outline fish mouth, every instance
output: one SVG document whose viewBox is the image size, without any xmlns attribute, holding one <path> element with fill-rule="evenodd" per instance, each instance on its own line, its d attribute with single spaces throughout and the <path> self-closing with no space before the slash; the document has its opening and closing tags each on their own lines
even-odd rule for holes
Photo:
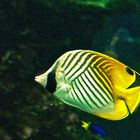
<svg viewBox="0 0 140 140">
<path fill-rule="evenodd" d="M 41 80 L 39 77 L 40 76 L 35 76 L 35 79 L 34 80 L 38 83 L 40 84 Z"/>
<path fill-rule="evenodd" d="M 35 76 L 35 79 L 34 80 L 38 83 L 44 87 L 45 87 L 46 83 L 46 78 L 44 76 L 40 75 L 39 76 Z"/>
</svg>

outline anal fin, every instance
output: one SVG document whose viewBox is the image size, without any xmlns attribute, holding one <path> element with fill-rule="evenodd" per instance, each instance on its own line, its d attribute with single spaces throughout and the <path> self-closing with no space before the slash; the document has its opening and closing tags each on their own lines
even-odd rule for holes
<svg viewBox="0 0 140 140">
<path fill-rule="evenodd" d="M 129 111 L 124 100 L 119 99 L 115 101 L 114 111 L 113 109 L 113 111 L 109 111 L 109 110 L 103 113 L 96 113 L 93 115 L 95 115 L 102 118 L 110 120 L 120 120 L 128 116 L 129 115 Z"/>
</svg>

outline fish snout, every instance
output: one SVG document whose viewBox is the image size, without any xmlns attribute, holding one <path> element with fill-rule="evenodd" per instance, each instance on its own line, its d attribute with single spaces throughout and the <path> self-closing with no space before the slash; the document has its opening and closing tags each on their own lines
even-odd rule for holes
<svg viewBox="0 0 140 140">
<path fill-rule="evenodd" d="M 35 77 L 35 81 L 40 84 L 45 88 L 45 87 L 47 83 L 47 76 L 41 75 Z"/>
</svg>

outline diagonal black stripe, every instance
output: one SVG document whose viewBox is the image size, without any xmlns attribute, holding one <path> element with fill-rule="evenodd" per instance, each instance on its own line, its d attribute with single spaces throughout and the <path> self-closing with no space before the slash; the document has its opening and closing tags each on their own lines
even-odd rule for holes
<svg viewBox="0 0 140 140">
<path fill-rule="evenodd" d="M 92 76 L 92 80 L 93 78 L 94 80 L 99 88 L 102 90 L 105 95 L 106 95 L 105 91 L 102 89 L 96 80 L 96 78 L 95 80 L 91 73 L 88 69 L 88 72 L 91 78 Z M 100 93 L 100 95 L 107 104 L 108 102 L 106 99 L 95 86 L 94 86 L 95 90 L 99 92 L 97 93 Z M 101 80 L 97 77 L 99 76 L 94 73 L 95 75 L 99 80 L 99 81 Z M 93 85 L 95 84 L 91 84 Z M 89 80 L 90 80 L 90 79 L 89 78 Z"/>
<path fill-rule="evenodd" d="M 72 97 L 77 104 L 77 101 L 74 96 L 73 94 L 76 94 L 74 92 L 74 88 L 71 92 Z M 72 91 L 73 91 L 73 92 L 72 93 Z"/>
<path fill-rule="evenodd" d="M 68 55 L 64 62 L 63 61 L 62 67 L 64 67 L 68 59 L 72 54 L 71 52 L 69 55 L 68 53 Z"/>
<path fill-rule="evenodd" d="M 83 98 L 87 104 L 90 108 L 93 108 L 86 99 L 84 95 L 81 93 L 79 88 L 76 82 L 75 83 L 78 90 L 81 94 Z M 78 78 L 77 80 L 82 88 L 83 88 Z"/>
<path fill-rule="evenodd" d="M 65 74 L 68 75 L 71 70 L 75 68 L 73 67 L 76 67 L 77 63 L 81 60 L 84 55 L 88 53 L 85 52 L 81 54 L 72 67 L 70 67 L 69 71 Z M 75 59 L 76 59 L 76 58 L 75 57 Z"/>
<path fill-rule="evenodd" d="M 72 82 L 72 86 L 74 93 L 79 101 L 80 101 L 81 104 L 83 104 L 83 103 L 76 92 L 75 88 L 73 84 L 75 84 L 75 87 L 76 85 L 74 81 Z M 78 87 L 76 87 L 76 88 L 77 88 Z"/>
<path fill-rule="evenodd" d="M 93 83 L 91 83 L 91 82 L 85 73 L 86 80 L 87 79 L 89 82 L 90 86 L 87 84 L 83 77 L 80 78 L 82 79 L 84 83 L 88 88 L 95 98 L 95 99 L 99 101 L 101 105 L 102 104 L 104 106 L 105 106 L 102 102 L 97 96 L 97 94 L 96 96 L 90 87 L 91 85 L 97 92 L 98 93 L 99 93 L 95 87 Z M 89 97 L 93 103 L 94 104 L 99 108 L 100 107 L 92 98 L 92 96 L 91 98 L 89 94 Z M 85 88 L 84 90 L 86 90 Z M 91 76 L 91 78 L 92 78 L 92 77 Z"/>
<path fill-rule="evenodd" d="M 98 71 L 98 68 L 95 69 L 98 71 L 98 73 L 94 70 L 94 68 L 90 67 L 93 72 L 102 85 L 103 85 L 103 87 L 108 91 L 109 94 L 110 94 L 110 96 L 106 93 L 106 91 L 98 84 L 97 80 L 96 83 L 104 93 L 106 93 L 105 95 L 107 96 L 107 98 L 109 98 L 109 100 L 111 100 L 112 101 L 113 98 L 112 94 L 104 82 L 102 81 L 102 79 L 99 77 L 98 73 L 104 78 L 104 76 L 102 76 L 103 74 L 100 74 L 100 72 Z M 106 102 L 108 102 L 107 100 Z M 106 99 L 104 98 L 106 100 Z M 111 88 L 111 87 L 110 87 Z M 111 96 L 111 97 L 110 97 Z M 111 97 L 112 97 L 112 98 Z"/>
<path fill-rule="evenodd" d="M 83 86 L 84 91 L 87 93 L 87 94 L 93 104 L 98 108 L 100 108 L 100 106 L 94 101 L 90 95 Z M 82 77 L 81 77 L 84 83 L 88 88 L 93 95 L 93 92 L 89 86 L 84 80 Z M 104 104 L 98 99 L 97 98 L 96 94 L 95 96 L 94 94 L 94 98 L 97 100 L 104 106 Z"/>
<path fill-rule="evenodd" d="M 109 81 L 109 79 L 105 78 L 108 77 L 104 71 L 101 67 L 98 67 L 98 65 L 103 61 L 103 59 L 101 59 L 94 65 L 94 68 L 100 73 L 101 76 L 102 76 L 106 83 L 108 84 L 111 90 L 111 85 Z M 106 77 L 104 76 L 105 73 Z M 100 69 L 101 71 L 98 70 Z M 101 73 L 104 73 L 104 74 Z M 102 81 L 102 82 L 104 82 Z M 110 90 L 108 89 L 108 90 Z M 102 72 L 101 72 L 102 71 Z"/>
<path fill-rule="evenodd" d="M 84 60 L 80 67 L 73 73 L 69 76 L 69 78 L 70 80 L 73 76 L 74 78 L 74 76 L 78 71 L 79 73 L 79 70 L 83 68 L 83 67 L 86 63 L 88 59 L 92 56 L 95 56 L 92 54 L 88 54 L 86 58 Z M 96 59 L 96 55 L 89 63 L 86 68 L 84 68 L 82 72 L 78 74 L 78 76 L 73 79 L 75 79 L 82 73 L 93 63 L 94 59 Z"/>
<path fill-rule="evenodd" d="M 65 70 L 69 67 L 71 63 L 75 58 L 75 56 L 79 53 L 81 52 L 77 52 L 74 54 L 72 54 L 72 57 L 68 63 L 65 68 Z"/>
<path fill-rule="evenodd" d="M 100 65 L 100 69 L 101 67 L 103 70 L 104 65 L 105 67 L 105 69 L 111 66 L 107 64 L 111 64 L 107 61 L 105 62 L 101 64 Z M 106 67 L 105 65 L 106 65 L 107 65 Z"/>
<path fill-rule="evenodd" d="M 103 85 L 110 95 L 110 97 L 107 93 L 107 97 L 112 101 L 113 97 L 110 91 L 106 85 L 98 75 L 91 66 L 92 63 L 97 60 L 100 56 L 97 56 L 93 57 L 85 69 L 84 68 L 82 72 L 78 74 L 78 76 L 73 79 L 73 81 L 79 76 L 80 76 L 80 74 L 84 72 L 88 67 L 91 67 L 92 72 L 93 71 L 94 71 L 93 74 L 94 72 L 96 76 L 99 80 L 100 82 L 101 80 L 102 85 Z M 74 73 L 73 72 L 69 78 L 70 79 L 81 69 L 82 69 L 87 60 L 94 54 L 89 54 L 86 58 L 85 60 L 84 58 L 84 61 L 80 67 L 79 66 L 79 70 L 78 68 Z M 107 78 L 100 72 L 98 71 L 97 64 L 99 64 L 104 60 L 101 59 L 97 61 L 96 64 L 94 64 L 95 67 L 98 72 L 102 74 L 101 75 L 109 86 L 110 88 L 111 89 L 112 89 L 110 83 L 109 83 Z M 102 90 L 103 92 L 104 90 L 104 94 L 105 93 L 104 89 L 99 86 Z M 98 86 L 98 83 L 97 84 Z M 105 97 L 104 98 L 105 100 Z"/>
</svg>

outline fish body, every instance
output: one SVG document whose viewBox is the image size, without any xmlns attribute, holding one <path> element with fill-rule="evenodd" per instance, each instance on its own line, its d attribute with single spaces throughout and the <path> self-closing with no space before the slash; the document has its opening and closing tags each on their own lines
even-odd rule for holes
<svg viewBox="0 0 140 140">
<path fill-rule="evenodd" d="M 102 137 L 106 137 L 107 135 L 107 134 L 104 129 L 99 126 L 89 122 L 82 121 L 82 125 L 81 125 L 85 130 L 89 131 L 94 134 L 96 134 Z"/>
<path fill-rule="evenodd" d="M 81 110 L 97 116 L 103 118 L 111 120 L 118 120 L 122 119 L 126 117 L 135 110 L 139 103 L 140 97 L 140 84 L 133 87 L 133 84 L 137 82 L 137 80 L 140 76 L 137 72 L 133 70 L 124 64 L 120 62 L 115 59 L 104 54 L 93 51 L 87 50 L 75 50 L 67 52 L 58 58 L 51 68 L 41 75 L 35 77 L 35 80 L 39 83 L 51 93 L 63 102 L 67 104 L 75 107 Z"/>
</svg>

